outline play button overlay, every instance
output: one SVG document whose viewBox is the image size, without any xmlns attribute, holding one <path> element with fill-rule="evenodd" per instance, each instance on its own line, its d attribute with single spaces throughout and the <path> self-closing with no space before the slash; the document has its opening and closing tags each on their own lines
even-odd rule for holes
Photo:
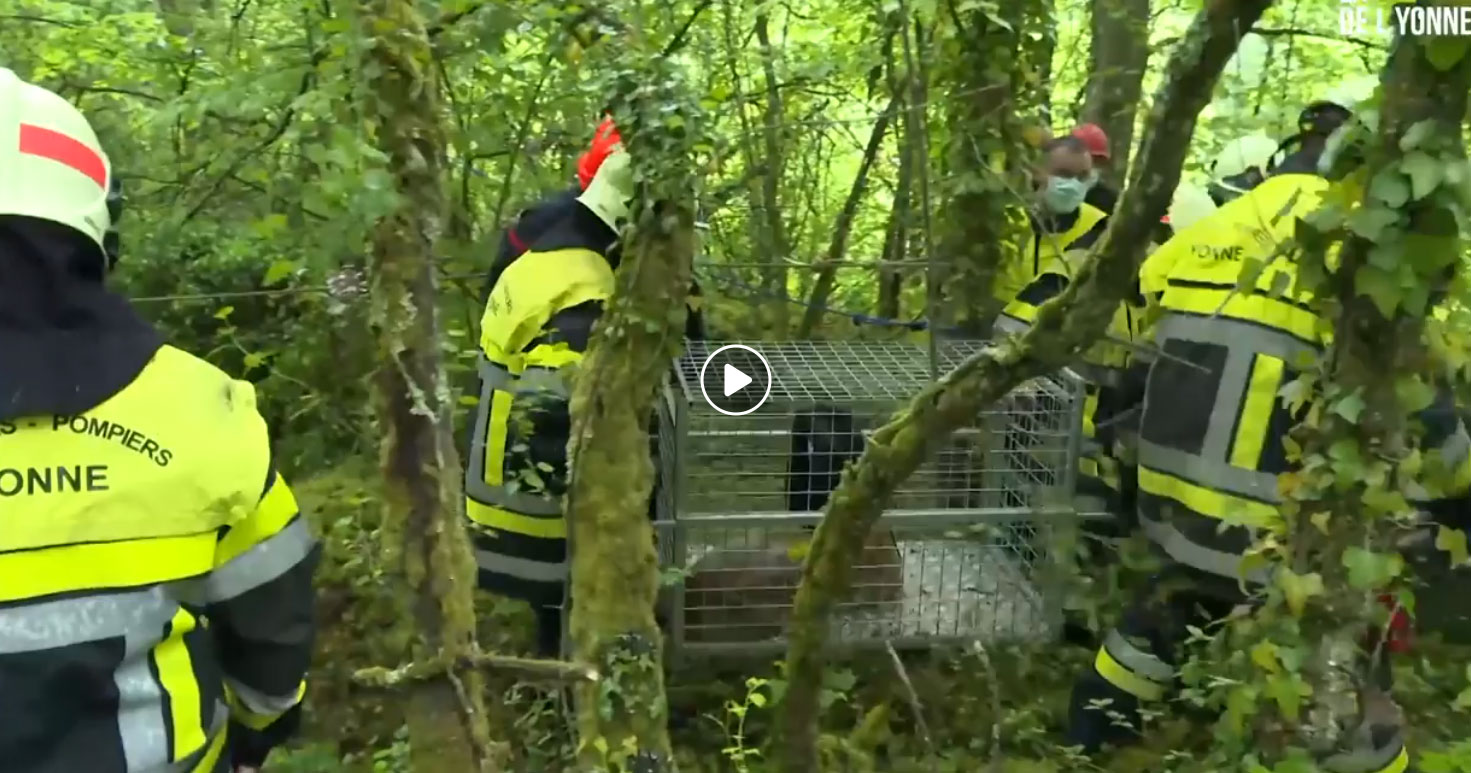
<svg viewBox="0 0 1471 773">
<path fill-rule="evenodd" d="M 742 416 L 754 412 L 769 398 L 772 385 L 772 375 L 768 361 L 752 347 L 731 343 L 717 349 L 706 358 L 699 375 L 700 386 L 704 399 L 717 412 L 730 416 Z"/>
<path fill-rule="evenodd" d="M 724 380 L 723 393 L 726 398 L 750 384 L 754 379 L 729 364 L 724 364 Z"/>
</svg>

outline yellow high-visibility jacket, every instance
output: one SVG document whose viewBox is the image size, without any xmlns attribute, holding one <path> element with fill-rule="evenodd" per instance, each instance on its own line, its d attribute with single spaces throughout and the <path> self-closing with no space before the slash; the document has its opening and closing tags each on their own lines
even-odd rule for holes
<svg viewBox="0 0 1471 773">
<path fill-rule="evenodd" d="M 481 588 L 545 606 L 560 605 L 567 573 L 566 525 L 561 504 L 567 481 L 566 448 L 570 433 L 570 386 L 563 369 L 581 360 L 594 324 L 614 287 L 614 271 L 605 253 L 614 235 L 579 204 L 578 213 L 546 231 L 497 278 L 482 316 L 479 365 L 481 390 L 465 477 L 466 504 Z"/>
<path fill-rule="evenodd" d="M 1277 395 L 1328 342 L 1328 330 L 1296 284 L 1296 262 L 1280 256 L 1260 273 L 1254 288 L 1236 290 L 1244 260 L 1267 260 L 1293 232 L 1296 220 L 1315 209 L 1328 182 L 1310 174 L 1283 174 L 1269 179 L 1168 242 L 1149 258 L 1158 270 L 1150 274 L 1149 289 L 1158 293 L 1162 315 L 1154 326 L 1157 344 L 1166 355 L 1155 360 L 1148 379 L 1138 447 L 1139 513 L 1144 530 L 1176 561 L 1208 573 L 1239 578 L 1241 556 L 1252 541 L 1252 530 L 1279 527 L 1277 476 L 1290 468 L 1282 440 L 1301 417 Z M 1471 439 L 1457 417 L 1448 391 L 1419 417 L 1428 429 L 1423 442 L 1458 472 L 1456 492 L 1471 484 Z M 1223 519 L 1238 524 L 1222 528 Z"/>
<path fill-rule="evenodd" d="M 289 489 L 273 468 L 266 426 L 257 410 L 253 388 L 178 349 L 162 346 L 129 385 L 88 411 L 68 416 L 21 416 L 0 420 L 0 717 L 0 768 L 18 771 L 72 771 L 92 773 L 221 772 L 231 768 L 225 750 L 228 721 L 266 733 L 302 700 L 313 637 L 312 574 L 319 551 Z"/>
<path fill-rule="evenodd" d="M 1085 250 L 1088 245 L 1079 243 L 1108 214 L 1084 202 L 1070 226 L 1059 232 L 1051 233 L 1038 229 L 1033 219 L 1028 218 L 1021 244 L 1022 251 L 1005 255 L 993 287 L 994 296 L 1002 303 L 1009 303 L 1049 266 L 1066 263 L 1065 255 L 1071 252 Z"/>
<path fill-rule="evenodd" d="M 1072 368 L 1086 381 L 1082 428 L 1084 439 L 1079 461 L 1079 507 L 1087 511 L 1117 513 L 1124 504 L 1119 497 L 1130 472 L 1121 461 L 1116 445 L 1119 440 L 1120 419 L 1127 423 L 1127 413 L 1136 408 L 1137 395 L 1125 385 L 1126 370 L 1131 358 L 1130 348 L 1122 342 L 1133 342 L 1140 308 L 1123 301 L 1116 310 L 1106 333 L 1113 339 L 1096 342 Z M 1034 322 L 1040 306 L 1065 290 L 1086 254 L 1085 249 L 1054 255 L 1036 265 L 1036 277 L 1011 299 L 997 319 L 995 327 L 998 332 L 1021 334 Z"/>
</svg>

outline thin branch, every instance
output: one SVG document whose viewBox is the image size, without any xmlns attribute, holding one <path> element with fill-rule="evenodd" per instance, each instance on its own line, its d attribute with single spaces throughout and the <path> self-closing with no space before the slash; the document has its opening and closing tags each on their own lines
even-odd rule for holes
<svg viewBox="0 0 1471 773">
<path fill-rule="evenodd" d="M 1388 50 L 1388 46 L 1384 44 L 1362 38 L 1351 36 L 1330 34 L 1295 28 L 1268 28 L 1254 27 L 1251 32 L 1264 38 L 1273 37 L 1304 37 L 1334 41 L 1351 43 L 1359 46 L 1381 50 Z"/>
<path fill-rule="evenodd" d="M 679 30 L 662 51 L 661 57 L 667 57 L 679 51 L 686 42 L 686 38 L 693 24 L 703 12 L 713 4 L 713 0 L 703 0 L 693 11 L 689 17 Z"/>
<path fill-rule="evenodd" d="M 893 646 L 892 642 L 886 641 L 885 646 L 905 693 L 922 740 L 928 750 L 931 770 L 937 773 L 939 758 L 938 753 L 933 741 L 933 737 L 926 721 L 923 708 L 916 690 L 899 655 Z"/>
<path fill-rule="evenodd" d="M 444 14 L 427 28 L 427 35 L 431 40 L 452 26 L 492 4 L 486 0 L 454 12 Z"/>
<path fill-rule="evenodd" d="M 353 674 L 353 681 L 365 687 L 390 690 L 407 682 L 423 681 L 436 678 L 456 669 L 485 669 L 512 676 L 524 681 L 595 682 L 601 678 L 596 670 L 586 665 L 554 661 L 476 653 L 469 657 L 458 659 L 448 669 L 444 662 L 411 663 L 397 668 L 373 667 L 360 669 Z"/>
<path fill-rule="evenodd" d="M 0 14 L 0 20 L 6 20 L 44 24 L 69 28 L 76 28 L 82 26 L 78 23 L 38 16 L 15 14 Z"/>
<path fill-rule="evenodd" d="M 979 639 L 973 642 L 973 647 L 981 662 L 991 686 L 989 691 L 992 712 L 990 761 L 989 768 L 990 773 L 1001 773 L 1003 759 L 1001 749 L 1002 708 L 1000 698 L 1000 684 L 993 664 L 988 651 Z"/>
<path fill-rule="evenodd" d="M 285 134 L 296 114 L 295 102 L 311 88 L 316 66 L 327 56 L 324 48 L 313 54 L 303 75 L 296 93 L 291 98 L 278 121 L 266 138 L 247 151 L 237 156 L 223 174 L 216 178 L 210 187 L 195 205 L 188 211 L 180 222 L 187 223 L 199 214 L 221 189 L 226 181 L 234 177 L 249 159 L 268 148 Z"/>
</svg>

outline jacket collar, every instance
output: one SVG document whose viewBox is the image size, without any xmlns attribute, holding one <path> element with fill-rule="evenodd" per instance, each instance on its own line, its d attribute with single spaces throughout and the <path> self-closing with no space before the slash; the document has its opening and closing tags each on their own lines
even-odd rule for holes
<svg viewBox="0 0 1471 773">
<path fill-rule="evenodd" d="M 65 228 L 45 221 L 16 217 L 0 217 L 0 420 L 29 416 L 74 415 L 96 407 L 132 382 L 163 344 L 160 334 L 121 297 L 103 285 L 103 264 L 95 244 Z"/>
</svg>

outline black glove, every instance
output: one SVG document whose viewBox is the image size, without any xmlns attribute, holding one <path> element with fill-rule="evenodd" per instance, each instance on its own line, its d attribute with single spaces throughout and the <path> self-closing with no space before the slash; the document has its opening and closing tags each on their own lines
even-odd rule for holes
<svg viewBox="0 0 1471 773">
<path fill-rule="evenodd" d="M 289 740 L 299 730 L 301 714 L 301 705 L 297 704 L 263 730 L 255 730 L 231 719 L 228 734 L 230 758 L 233 767 L 262 767 L 271 750 Z"/>
</svg>

